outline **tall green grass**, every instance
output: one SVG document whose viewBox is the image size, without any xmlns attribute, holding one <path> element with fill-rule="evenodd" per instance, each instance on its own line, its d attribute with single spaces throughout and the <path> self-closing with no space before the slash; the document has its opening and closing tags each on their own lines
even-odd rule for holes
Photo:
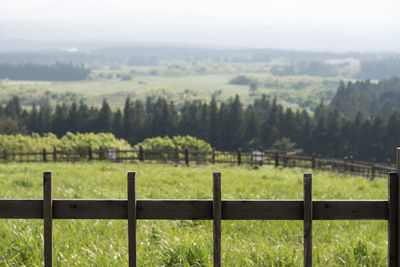
<svg viewBox="0 0 400 267">
<path fill-rule="evenodd" d="M 302 199 L 302 178 L 304 170 L 290 169 L 261 168 L 257 170 L 246 167 L 219 166 L 180 167 L 157 165 L 139 165 L 100 163 L 50 163 L 46 164 L 0 164 L 0 198 L 42 198 L 42 171 L 53 171 L 53 198 L 79 198 L 94 199 L 127 198 L 126 181 L 126 171 L 137 171 L 137 197 L 152 199 L 212 199 L 212 171 L 222 171 L 222 199 Z M 222 259 L 224 266 L 302 266 L 302 221 L 222 221 Z M 128 260 L 127 248 L 127 220 L 54 220 L 54 255 L 55 266 L 125 266 Z M 138 225 L 138 266 L 212 266 L 212 221 L 161 221 L 139 220 Z M 315 266 L 383 266 L 387 264 L 387 221 L 313 221 L 313 262 Z M 0 266 L 34 266 L 41 265 L 43 261 L 43 226 L 41 220 L 0 220 Z M 333 173 L 313 172 L 313 199 L 387 199 L 387 179 L 369 181 L 364 178 L 342 176 Z"/>
</svg>

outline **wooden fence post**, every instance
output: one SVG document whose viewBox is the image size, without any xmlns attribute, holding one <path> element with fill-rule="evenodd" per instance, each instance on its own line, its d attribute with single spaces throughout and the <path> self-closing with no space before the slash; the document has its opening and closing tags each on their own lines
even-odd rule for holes
<svg viewBox="0 0 400 267">
<path fill-rule="evenodd" d="M 88 159 L 90 160 L 94 159 L 92 157 L 92 149 L 90 146 L 88 149 Z"/>
<path fill-rule="evenodd" d="M 321 161 L 318 161 L 318 168 L 321 169 L 322 163 Z M 322 157 L 321 154 L 318 154 L 317 157 L 319 159 L 323 158 Z"/>
<path fill-rule="evenodd" d="M 264 159 L 265 155 L 264 150 L 262 146 L 260 146 L 259 149 L 261 159 L 259 163 L 260 166 L 262 166 L 264 162 Z"/>
<path fill-rule="evenodd" d="M 391 166 L 391 159 L 387 159 L 387 164 L 388 170 L 387 168 L 388 172 L 390 172 Z"/>
<path fill-rule="evenodd" d="M 215 164 L 215 148 L 212 148 L 212 164 Z"/>
<path fill-rule="evenodd" d="M 43 158 L 43 162 L 46 162 L 47 160 L 46 148 L 45 150 L 44 148 L 42 154 Z"/>
<path fill-rule="evenodd" d="M 53 147 L 53 160 L 54 162 L 57 161 L 57 151 L 56 147 Z"/>
<path fill-rule="evenodd" d="M 4 161 L 6 162 L 7 160 L 7 152 L 5 148 L 3 152 Z"/>
<path fill-rule="evenodd" d="M 127 206 L 128 210 L 128 245 L 129 263 L 129 267 L 136 267 L 137 262 L 136 235 L 137 222 L 136 205 L 136 172 L 128 172 L 128 179 L 127 183 L 128 189 L 128 202 Z"/>
<path fill-rule="evenodd" d="M 52 267 L 52 209 L 53 211 L 52 204 L 52 189 L 51 172 L 43 172 L 43 208 L 44 230 L 44 267 Z"/>
<path fill-rule="evenodd" d="M 279 155 L 278 151 L 275 151 L 275 167 L 279 167 Z"/>
<path fill-rule="evenodd" d="M 238 148 L 237 155 L 237 164 L 240 165 L 241 165 L 241 150 L 242 149 Z"/>
<path fill-rule="evenodd" d="M 99 148 L 99 160 L 103 160 L 103 151 L 101 145 Z"/>
<path fill-rule="evenodd" d="M 303 191 L 304 197 L 304 220 L 303 224 L 304 234 L 304 267 L 312 267 L 312 213 L 313 215 L 312 206 L 312 174 L 304 174 L 304 193 Z"/>
<path fill-rule="evenodd" d="M 400 247 L 398 243 L 400 242 L 400 225 L 399 221 L 400 211 L 400 198 L 398 195 L 400 191 L 400 184 L 398 181 L 397 183 L 397 224 L 397 256 L 399 256 L 400 254 Z M 396 167 L 397 177 L 399 177 L 400 165 L 400 147 L 397 147 L 396 150 Z M 399 258 L 397 258 L 397 262 L 399 265 Z"/>
<path fill-rule="evenodd" d="M 354 170 L 354 165 L 353 167 L 354 159 L 353 155 L 350 155 L 349 160 L 350 164 L 349 169 L 350 174 L 352 175 Z"/>
<path fill-rule="evenodd" d="M 177 146 L 175 149 L 175 159 L 176 165 L 179 165 L 179 151 Z"/>
<path fill-rule="evenodd" d="M 371 164 L 371 179 L 375 179 L 375 175 L 376 169 L 375 165 L 376 161 L 374 158 Z"/>
<path fill-rule="evenodd" d="M 389 180 L 388 183 L 388 266 L 393 267 L 398 266 L 399 260 L 399 237 L 398 233 L 399 229 L 399 222 L 398 217 L 399 211 L 398 182 L 398 174 L 393 172 L 388 175 Z"/>
<path fill-rule="evenodd" d="M 396 150 L 396 166 L 397 172 L 399 175 L 400 171 L 400 148 L 399 146 Z"/>
<path fill-rule="evenodd" d="M 347 171 L 347 156 L 345 156 L 343 160 L 343 173 L 345 174 Z"/>
<path fill-rule="evenodd" d="M 189 166 L 189 151 L 186 147 L 185 152 L 185 162 L 186 166 Z"/>
<path fill-rule="evenodd" d="M 316 165 L 315 167 L 316 155 L 314 152 L 312 155 L 312 160 L 311 158 L 312 162 L 312 169 L 315 169 Z"/>
<path fill-rule="evenodd" d="M 139 146 L 139 161 L 142 162 L 144 161 L 144 154 L 143 147 L 141 146 Z"/>
<path fill-rule="evenodd" d="M 213 265 L 215 267 L 221 267 L 221 172 L 214 172 L 213 175 L 213 260 L 214 258 Z"/>
</svg>

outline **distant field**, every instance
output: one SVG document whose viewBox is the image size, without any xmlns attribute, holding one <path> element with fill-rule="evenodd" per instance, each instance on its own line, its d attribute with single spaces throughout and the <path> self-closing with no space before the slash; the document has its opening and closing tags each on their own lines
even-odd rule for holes
<svg viewBox="0 0 400 267">
<path fill-rule="evenodd" d="M 219 66 L 210 64 L 202 67 L 179 69 L 164 66 L 158 67 L 120 67 L 116 69 L 104 68 L 94 71 L 91 80 L 75 82 L 45 82 L 11 81 L 6 80 L 0 81 L 0 102 L 5 103 L 14 95 L 19 95 L 23 104 L 30 105 L 34 102 L 41 103 L 45 98 L 49 98 L 52 103 L 84 99 L 89 105 L 100 105 L 103 99 L 107 99 L 112 106 L 123 106 L 125 98 L 129 95 L 133 98 L 144 99 L 148 96 L 158 97 L 163 96 L 179 104 L 187 100 L 196 100 L 209 101 L 213 95 L 221 102 L 238 94 L 244 104 L 251 103 L 255 99 L 265 94 L 272 98 L 276 95 L 281 103 L 294 108 L 314 108 L 322 100 L 329 102 L 335 93 L 339 83 L 340 78 L 328 78 L 304 76 L 274 76 L 268 73 L 268 66 L 257 64 L 237 64 Z M 230 80 L 239 75 L 245 75 L 258 81 L 258 88 L 254 93 L 250 92 L 248 85 L 237 85 L 229 84 Z"/>
<path fill-rule="evenodd" d="M 222 171 L 222 199 L 302 199 L 303 185 L 302 175 L 305 170 L 265 168 L 256 170 L 245 167 L 220 166 L 180 167 L 157 165 L 140 165 L 97 163 L 68 164 L 64 163 L 50 163 L 46 164 L 0 164 L 0 198 L 42 198 L 42 171 L 53 171 L 53 198 L 95 198 L 99 199 L 120 198 L 126 199 L 126 171 L 137 171 L 137 197 L 153 199 L 212 199 L 212 171 Z M 222 221 L 222 261 L 225 266 L 302 266 L 303 230 L 301 221 Z M 212 221 L 143 221 L 139 220 L 138 225 L 138 266 L 212 266 Z M 387 221 L 313 221 L 313 266 L 387 266 Z M 54 258 L 56 266 L 70 265 L 89 266 L 125 266 L 128 260 L 127 247 L 127 221 L 95 220 L 55 220 L 54 225 Z M 41 220 L 0 220 L 0 266 L 37 266 L 42 264 L 42 234 L 43 228 Z M 313 199 L 387 199 L 387 182 L 384 178 L 370 181 L 360 177 L 344 177 L 334 173 L 313 172 Z"/>
</svg>

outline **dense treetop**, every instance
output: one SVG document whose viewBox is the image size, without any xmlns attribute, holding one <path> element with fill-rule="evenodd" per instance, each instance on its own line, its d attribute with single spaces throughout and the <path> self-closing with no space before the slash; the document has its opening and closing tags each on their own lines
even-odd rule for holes
<svg viewBox="0 0 400 267">
<path fill-rule="evenodd" d="M 337 108 L 345 114 L 347 115 L 354 116 L 359 112 L 366 116 L 379 114 L 388 117 L 395 111 L 400 109 L 400 78 L 394 77 L 388 80 L 382 80 L 377 83 L 373 83 L 369 80 L 345 83 L 341 82 L 336 94 L 332 100 L 331 105 Z"/>
<path fill-rule="evenodd" d="M 63 81 L 84 80 L 89 76 L 90 70 L 86 68 L 82 65 L 74 65 L 71 63 L 64 63 L 56 62 L 55 64 L 47 65 L 30 63 L 18 64 L 0 63 L 0 79 L 20 80 L 43 81 Z"/>
</svg>

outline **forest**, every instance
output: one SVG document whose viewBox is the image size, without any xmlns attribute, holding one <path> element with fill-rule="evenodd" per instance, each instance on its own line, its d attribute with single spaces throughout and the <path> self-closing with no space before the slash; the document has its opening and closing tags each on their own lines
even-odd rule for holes
<svg viewBox="0 0 400 267">
<path fill-rule="evenodd" d="M 342 81 L 339 86 L 337 91 L 331 102 L 332 106 L 337 108 L 347 115 L 354 116 L 359 112 L 360 112 L 366 116 L 375 115 L 380 115 L 388 117 L 395 111 L 400 109 L 400 78 L 394 77 L 388 80 L 382 80 L 377 83 L 373 83 L 369 80 L 352 82 L 350 81 L 346 84 Z"/>
<path fill-rule="evenodd" d="M 74 133 L 81 132 L 111 132 L 118 138 L 123 138 L 133 145 L 149 137 L 161 136 L 190 135 L 206 141 L 218 150 L 235 150 L 240 147 L 244 150 L 263 148 L 269 148 L 277 142 L 288 139 L 306 154 L 318 153 L 325 157 L 339 158 L 351 155 L 358 159 L 385 161 L 394 156 L 393 150 L 400 142 L 400 113 L 396 110 L 387 118 L 380 115 L 366 116 L 359 112 L 355 117 L 346 116 L 338 109 L 322 103 L 318 106 L 313 116 L 304 110 L 294 110 L 284 107 L 275 99 L 271 101 L 264 96 L 245 107 L 238 96 L 226 102 L 218 103 L 214 99 L 209 103 L 194 101 L 186 101 L 181 109 L 164 98 L 148 98 L 144 101 L 127 97 L 123 109 L 113 110 L 105 99 L 100 108 L 88 105 L 83 102 L 68 104 L 58 104 L 54 107 L 47 103 L 38 106 L 34 105 L 29 109 L 21 108 L 18 97 L 16 96 L 0 109 L 1 118 L 0 125 L 0 132 L 4 134 L 27 133 L 53 133 L 60 137 L 68 131 Z"/>
<path fill-rule="evenodd" d="M 85 80 L 88 76 L 90 74 L 90 70 L 86 68 L 82 65 L 74 65 L 71 63 L 65 63 L 58 62 L 49 65 L 41 64 L 28 63 L 22 64 L 18 64 L 0 63 L 0 79 L 22 80 L 39 81 L 66 81 Z"/>
</svg>

